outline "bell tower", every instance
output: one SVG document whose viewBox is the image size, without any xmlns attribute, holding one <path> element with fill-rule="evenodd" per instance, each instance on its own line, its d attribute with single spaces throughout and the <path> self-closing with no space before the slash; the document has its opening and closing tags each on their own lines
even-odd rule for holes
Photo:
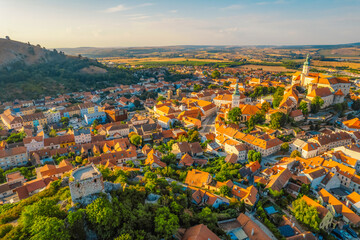
<svg viewBox="0 0 360 240">
<path fill-rule="evenodd" d="M 240 103 L 240 93 L 238 87 L 238 83 L 236 83 L 235 90 L 232 96 L 232 108 L 237 107 L 239 107 Z"/>
<path fill-rule="evenodd" d="M 305 61 L 303 66 L 303 70 L 301 74 L 301 86 L 304 86 L 305 84 L 305 77 L 307 77 L 309 73 L 310 63 L 309 54 L 307 54 L 307 56 L 306 61 Z"/>
</svg>

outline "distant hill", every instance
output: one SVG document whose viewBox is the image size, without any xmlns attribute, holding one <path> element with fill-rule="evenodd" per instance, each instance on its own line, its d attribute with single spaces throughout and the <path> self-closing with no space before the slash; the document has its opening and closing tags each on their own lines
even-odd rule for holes
<svg viewBox="0 0 360 240">
<path fill-rule="evenodd" d="M 86 91 L 103 88 L 117 84 L 130 84 L 136 81 L 132 70 L 113 68 L 109 68 L 100 63 L 95 60 L 77 56 L 76 57 L 66 55 L 61 51 L 51 51 L 41 47 L 7 39 L 0 39 L 0 102 L 17 99 L 35 99 L 47 96 L 55 96 L 59 94 L 68 93 L 75 91 Z"/>
<path fill-rule="evenodd" d="M 202 52 L 212 53 L 245 52 L 248 54 L 249 49 L 277 49 L 300 50 L 307 50 L 311 49 L 324 50 L 337 49 L 350 48 L 354 48 L 356 55 L 359 48 L 360 50 L 360 43 L 351 43 L 347 44 L 323 45 L 287 45 L 281 46 L 273 45 L 241 46 L 233 46 L 227 45 L 221 46 L 199 45 L 187 45 L 169 46 L 147 47 L 128 47 L 120 48 L 122 47 L 103 48 L 89 47 L 67 48 L 60 48 L 59 50 L 71 55 L 80 55 L 92 58 L 106 58 L 110 57 L 131 58 L 161 57 L 179 57 L 179 56 L 195 54 Z M 354 55 L 354 53 L 350 53 L 350 55 Z"/>
</svg>

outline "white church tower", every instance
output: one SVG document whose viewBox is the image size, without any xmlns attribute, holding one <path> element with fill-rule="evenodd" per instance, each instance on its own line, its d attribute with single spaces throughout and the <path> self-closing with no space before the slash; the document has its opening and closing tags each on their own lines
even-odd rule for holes
<svg viewBox="0 0 360 240">
<path fill-rule="evenodd" d="M 239 107 L 240 103 L 240 93 L 238 87 L 238 83 L 236 83 L 235 90 L 232 96 L 232 108 L 237 107 Z"/>
<path fill-rule="evenodd" d="M 305 82 L 305 78 L 308 76 L 310 67 L 310 63 L 309 54 L 307 54 L 307 56 L 306 61 L 305 61 L 303 66 L 303 70 L 301 74 L 300 85 L 303 86 L 304 86 Z"/>
</svg>

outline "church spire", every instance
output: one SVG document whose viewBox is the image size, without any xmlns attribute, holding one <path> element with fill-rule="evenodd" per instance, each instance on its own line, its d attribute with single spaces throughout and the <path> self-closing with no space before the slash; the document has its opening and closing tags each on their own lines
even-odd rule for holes
<svg viewBox="0 0 360 240">
<path fill-rule="evenodd" d="M 304 65 L 307 65 L 307 67 L 310 63 L 309 53 L 308 53 L 306 58 L 306 62 L 305 60 Z"/>
<path fill-rule="evenodd" d="M 233 94 L 233 95 L 240 96 L 239 88 L 238 87 L 238 83 L 236 83 L 235 90 Z"/>
</svg>

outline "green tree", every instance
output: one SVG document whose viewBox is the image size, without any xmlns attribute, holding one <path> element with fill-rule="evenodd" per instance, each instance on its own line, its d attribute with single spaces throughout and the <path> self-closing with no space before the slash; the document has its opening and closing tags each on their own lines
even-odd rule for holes
<svg viewBox="0 0 360 240">
<path fill-rule="evenodd" d="M 216 79 L 220 77 L 221 75 L 221 74 L 218 70 L 214 70 L 211 75 L 212 78 L 216 78 Z"/>
<path fill-rule="evenodd" d="M 273 96 L 273 107 L 276 108 L 277 108 L 282 100 L 284 95 L 284 90 L 286 90 L 282 87 L 278 87 L 275 92 Z"/>
<path fill-rule="evenodd" d="M 316 113 L 320 110 L 324 103 L 324 101 L 321 97 L 317 96 L 313 98 L 311 102 L 311 111 L 312 113 Z"/>
<path fill-rule="evenodd" d="M 49 131 L 49 136 L 52 137 L 56 137 L 57 135 L 57 131 L 55 129 L 51 129 L 50 133 Z"/>
<path fill-rule="evenodd" d="M 224 87 L 227 87 L 231 85 L 231 82 L 229 81 L 225 81 L 223 84 Z"/>
<path fill-rule="evenodd" d="M 356 111 L 360 110 L 360 99 L 355 99 L 357 100 L 353 101 L 352 105 L 351 103 L 351 108 L 355 111 Z"/>
<path fill-rule="evenodd" d="M 81 156 L 76 156 L 75 158 L 75 162 L 79 164 L 81 164 L 83 160 Z"/>
<path fill-rule="evenodd" d="M 154 220 L 155 226 L 155 232 L 160 235 L 160 237 L 167 239 L 171 237 L 179 227 L 179 220 L 177 216 L 175 214 L 171 213 L 168 207 L 161 207 L 156 211 L 156 215 Z"/>
<path fill-rule="evenodd" d="M 265 101 L 263 104 L 262 102 L 261 109 L 263 112 L 267 112 L 271 107 L 269 102 Z"/>
<path fill-rule="evenodd" d="M 219 192 L 220 190 L 220 195 L 223 196 L 228 196 L 230 192 L 230 188 L 228 186 L 224 185 L 220 187 Z"/>
<path fill-rule="evenodd" d="M 194 92 L 200 92 L 198 91 L 202 90 L 202 86 L 197 84 L 194 84 L 193 88 Z"/>
<path fill-rule="evenodd" d="M 10 224 L 4 224 L 0 225 L 0 237 L 1 239 L 9 232 L 13 229 L 13 226 Z"/>
<path fill-rule="evenodd" d="M 99 125 L 99 121 L 96 119 L 95 119 L 92 124 L 92 127 L 95 128 Z"/>
<path fill-rule="evenodd" d="M 252 157 L 253 162 L 254 161 L 258 161 L 260 164 L 262 160 L 262 156 L 260 152 L 255 152 Z"/>
<path fill-rule="evenodd" d="M 114 237 L 114 234 L 120 226 L 121 213 L 119 212 L 117 208 L 113 208 L 112 204 L 108 200 L 104 198 L 98 198 L 93 202 L 86 207 L 86 215 L 87 219 L 92 226 L 96 231 L 101 238 L 106 239 L 110 239 Z"/>
<path fill-rule="evenodd" d="M 289 150 L 289 144 L 286 142 L 282 144 L 280 150 L 284 152 L 288 152 Z"/>
<path fill-rule="evenodd" d="M 162 96 L 159 96 L 157 99 L 157 101 L 162 101 L 166 100 L 166 98 Z"/>
<path fill-rule="evenodd" d="M 130 138 L 130 142 L 136 146 L 140 146 L 142 143 L 142 137 L 136 134 L 132 135 Z"/>
<path fill-rule="evenodd" d="M 42 217 L 49 218 L 55 218 L 64 219 L 66 216 L 66 212 L 62 211 L 59 206 L 55 200 L 45 199 L 43 199 L 31 205 L 27 206 L 23 211 L 21 215 L 20 221 L 26 229 L 32 226 L 37 219 L 38 218 Z"/>
<path fill-rule="evenodd" d="M 286 124 L 287 120 L 287 115 L 281 112 L 278 112 L 271 114 L 270 119 L 270 127 L 274 129 L 279 129 Z"/>
<path fill-rule="evenodd" d="M 214 89 L 219 88 L 219 86 L 215 84 L 210 84 L 208 87 L 208 89 Z"/>
<path fill-rule="evenodd" d="M 301 110 L 304 116 L 305 116 L 309 113 L 308 106 L 307 102 L 303 101 L 302 100 L 298 108 L 299 109 Z"/>
<path fill-rule="evenodd" d="M 254 150 L 249 150 L 247 156 L 249 162 L 255 161 L 253 159 L 254 152 L 255 153 L 257 152 Z"/>
<path fill-rule="evenodd" d="M 15 143 L 20 142 L 26 137 L 26 133 L 22 131 L 18 133 L 12 133 L 6 140 L 7 143 Z"/>
<path fill-rule="evenodd" d="M 65 127 L 67 127 L 69 124 L 69 118 L 67 117 L 62 117 L 60 121 L 63 125 Z"/>
<path fill-rule="evenodd" d="M 200 142 L 200 135 L 198 131 L 192 129 L 188 131 L 188 142 Z"/>
<path fill-rule="evenodd" d="M 211 209 L 208 207 L 204 207 L 201 212 L 198 214 L 199 222 L 206 225 L 210 228 L 214 228 L 216 225 L 217 219 L 214 213 L 212 213 Z"/>
<path fill-rule="evenodd" d="M 68 225 L 69 231 L 73 239 L 86 239 L 86 233 L 84 228 L 85 220 L 85 211 L 84 209 L 80 209 L 78 210 L 73 212 L 69 212 L 68 217 L 67 215 L 66 221 Z"/>
<path fill-rule="evenodd" d="M 135 100 L 134 101 L 134 106 L 137 108 L 141 106 L 141 102 L 137 99 Z"/>
<path fill-rule="evenodd" d="M 300 193 L 305 195 L 309 194 L 310 190 L 310 184 L 302 184 L 301 188 L 300 189 Z"/>
<path fill-rule="evenodd" d="M 318 215 L 318 213 L 315 207 L 307 204 L 302 198 L 299 198 L 292 203 L 293 211 L 295 218 L 309 227 L 313 229 L 313 231 L 319 231 L 319 224 L 321 220 L 320 219 Z"/>
<path fill-rule="evenodd" d="M 66 227 L 65 228 L 64 220 L 59 219 L 55 217 L 40 217 L 35 220 L 33 225 L 31 227 L 30 232 L 33 236 L 29 239 L 44 240 L 52 239 L 57 240 L 65 240 L 70 239 L 70 235 Z"/>
<path fill-rule="evenodd" d="M 238 123 L 236 124 L 240 123 L 241 119 L 241 109 L 238 107 L 234 107 L 236 108 L 233 108 L 229 111 L 228 116 L 228 120 L 233 123 Z"/>
<path fill-rule="evenodd" d="M 246 209 L 245 202 L 243 201 L 242 200 L 239 204 L 239 212 L 244 213 L 245 213 Z"/>
<path fill-rule="evenodd" d="M 301 157 L 301 153 L 299 151 L 295 150 L 293 152 L 292 150 L 290 157 L 293 158 L 297 157 Z"/>
</svg>

